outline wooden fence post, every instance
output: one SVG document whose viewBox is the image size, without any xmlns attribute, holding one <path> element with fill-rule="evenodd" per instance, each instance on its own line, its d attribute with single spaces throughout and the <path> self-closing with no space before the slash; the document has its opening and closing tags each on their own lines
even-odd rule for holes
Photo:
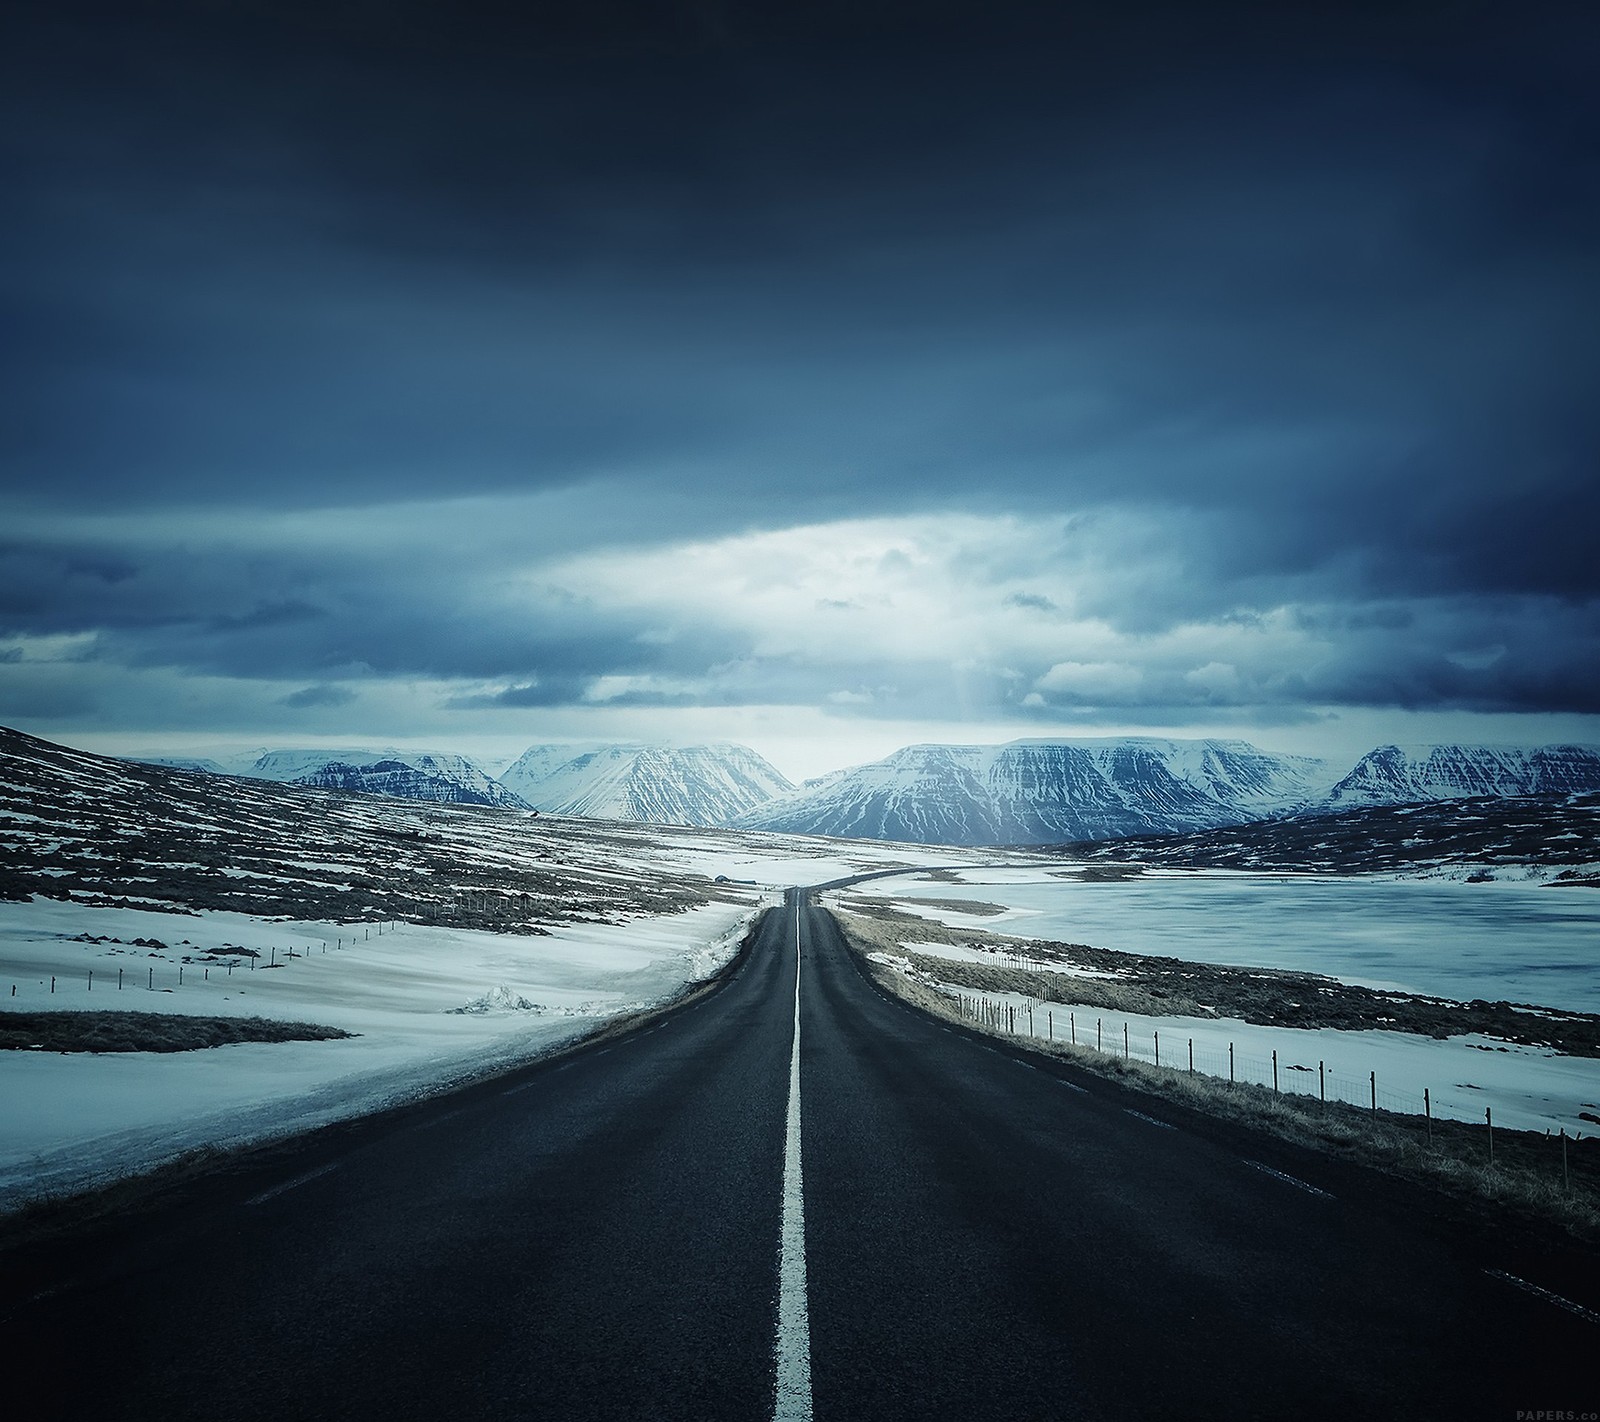
<svg viewBox="0 0 1600 1422">
<path fill-rule="evenodd" d="M 1278 1054 L 1276 1049 L 1273 1049 L 1272 1054 L 1273 1086 L 1274 1093 L 1277 1094 L 1279 1090 L 1278 1061 Z"/>
</svg>

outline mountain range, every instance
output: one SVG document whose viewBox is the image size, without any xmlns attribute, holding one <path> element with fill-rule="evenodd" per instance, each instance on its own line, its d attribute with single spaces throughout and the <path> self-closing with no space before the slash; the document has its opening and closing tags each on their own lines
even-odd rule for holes
<svg viewBox="0 0 1600 1422">
<path fill-rule="evenodd" d="M 1343 774 L 1327 760 L 1270 753 L 1240 740 L 1129 738 L 1015 742 L 1000 746 L 912 745 L 880 761 L 822 778 L 744 814 L 737 826 L 797 833 L 952 844 L 1037 844 L 1118 839 L 1139 835 L 1188 833 L 1291 816 L 1314 816 L 1355 807 L 1420 803 L 1476 796 L 1520 797 L 1600 791 L 1600 748 L 1580 746 L 1529 748 L 1459 745 L 1375 748 Z"/>
<path fill-rule="evenodd" d="M 327 789 L 337 789 L 431 801 L 532 808 L 556 814 L 702 827 L 722 826 L 760 804 L 795 787 L 754 750 L 732 742 L 685 747 L 639 744 L 531 746 L 497 778 L 481 763 L 463 755 L 402 750 L 288 749 L 255 752 L 230 759 L 170 756 L 144 758 L 145 763 Z"/>
<path fill-rule="evenodd" d="M 753 750 L 733 742 L 681 748 L 656 745 L 612 745 L 576 750 L 571 747 L 540 745 L 531 747 L 500 776 L 500 783 L 531 807 L 552 813 L 702 827 L 724 826 L 755 807 L 795 788 L 784 776 Z"/>
<path fill-rule="evenodd" d="M 1241 741 L 1118 738 L 1069 741 L 1020 741 L 1000 746 L 921 745 L 904 748 L 883 760 L 814 782 L 741 816 L 738 826 L 799 833 L 953 844 L 1013 844 L 1112 839 L 1140 833 L 1170 833 L 1259 819 L 1307 799 L 1326 769 L 1315 759 L 1271 754 Z"/>
<path fill-rule="evenodd" d="M 165 757 L 165 764 L 290 783 L 461 803 L 533 807 L 548 813 L 705 827 L 720 826 L 819 835 L 961 845 L 1042 844 L 1192 833 L 1291 817 L 1319 816 L 1354 809 L 1489 797 L 1516 798 L 1600 792 L 1600 748 L 1577 745 L 1514 747 L 1457 744 L 1377 747 L 1349 767 L 1318 758 L 1271 753 L 1240 740 L 1125 737 L 1100 739 L 1022 740 L 999 746 L 916 745 L 796 787 L 748 746 L 725 743 L 678 748 L 651 744 L 533 745 L 497 777 L 467 756 L 401 751 L 277 750 L 235 763 Z"/>
</svg>

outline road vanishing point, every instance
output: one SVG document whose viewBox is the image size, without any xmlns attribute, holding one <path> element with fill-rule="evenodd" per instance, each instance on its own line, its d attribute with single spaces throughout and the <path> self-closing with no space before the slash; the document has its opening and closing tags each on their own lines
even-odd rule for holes
<svg viewBox="0 0 1600 1422">
<path fill-rule="evenodd" d="M 1560 1251 L 1437 1218 L 1421 1191 L 1184 1113 L 1063 1063 L 937 1020 L 884 994 L 866 977 L 811 891 L 795 890 L 765 917 L 735 969 L 713 990 L 636 1028 L 441 1098 L 225 1161 L 127 1212 L 0 1256 L 0 1331 L 15 1419 L 185 1419 L 738 1419 L 983 1419 L 1498 1418 L 1596 1406 L 1600 1316 L 1573 1298 Z"/>
</svg>

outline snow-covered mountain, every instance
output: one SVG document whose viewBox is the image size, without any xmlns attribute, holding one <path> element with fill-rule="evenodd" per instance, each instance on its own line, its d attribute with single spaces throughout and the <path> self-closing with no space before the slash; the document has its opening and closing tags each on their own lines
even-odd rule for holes
<svg viewBox="0 0 1600 1422">
<path fill-rule="evenodd" d="M 438 802 L 522 807 L 523 801 L 480 771 L 468 775 L 458 770 L 448 774 L 392 759 L 384 759 L 369 765 L 353 765 L 336 759 L 287 783 Z M 436 767 L 437 757 L 422 756 L 415 758 Z"/>
<path fill-rule="evenodd" d="M 1600 748 L 1581 745 L 1554 745 L 1535 748 L 1485 745 L 1438 744 L 1417 746 L 1382 746 L 1367 753 L 1330 790 L 1317 808 L 1338 809 L 1363 806 L 1417 803 L 1482 796 L 1515 797 L 1600 791 Z"/>
<path fill-rule="evenodd" d="M 503 786 L 532 804 L 537 802 L 533 792 L 564 767 L 586 755 L 593 755 L 607 748 L 604 742 L 588 743 L 532 744 L 509 766 L 499 774 L 498 779 Z"/>
<path fill-rule="evenodd" d="M 467 757 L 448 753 L 338 748 L 334 749 L 281 749 L 234 756 L 224 760 L 196 757 L 139 757 L 141 763 L 292 784 L 347 790 L 438 802 L 523 807 L 523 803 L 491 777 L 481 765 Z"/>
<path fill-rule="evenodd" d="M 553 813 L 693 826 L 720 826 L 794 787 L 759 754 L 739 744 L 724 743 L 682 748 L 633 744 L 574 750 L 571 746 L 534 745 L 500 776 L 500 783 L 528 804 Z"/>
<path fill-rule="evenodd" d="M 131 758 L 141 763 L 173 769 L 198 771 L 217 775 L 233 773 L 229 768 L 217 760 L 205 757 L 163 756 L 140 756 Z"/>
<path fill-rule="evenodd" d="M 1248 822 L 1296 808 L 1326 788 L 1331 776 L 1324 761 L 1270 753 L 1242 741 L 1126 738 L 1015 742 L 1000 746 L 912 745 L 874 763 L 828 777 L 740 816 L 738 826 L 802 833 L 954 844 L 1022 844 L 1184 831 Z"/>
</svg>

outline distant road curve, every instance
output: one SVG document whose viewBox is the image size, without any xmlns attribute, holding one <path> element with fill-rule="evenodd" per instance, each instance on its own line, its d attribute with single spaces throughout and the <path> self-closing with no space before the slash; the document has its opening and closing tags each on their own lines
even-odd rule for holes
<svg viewBox="0 0 1600 1422">
<path fill-rule="evenodd" d="M 1592 1255 L 1436 1225 L 1406 1188 L 1163 1110 L 1112 1085 L 963 1032 L 887 998 L 866 980 L 810 891 L 796 891 L 766 917 L 744 964 L 716 992 L 643 1028 L 421 1106 L 306 1138 L 198 1178 L 147 1210 L 1 1259 L 0 1308 L 12 1395 L 41 1399 L 18 1418 L 476 1418 L 891 1419 L 1487 1417 L 1600 1406 L 1592 1360 L 1600 1351 Z"/>
</svg>

